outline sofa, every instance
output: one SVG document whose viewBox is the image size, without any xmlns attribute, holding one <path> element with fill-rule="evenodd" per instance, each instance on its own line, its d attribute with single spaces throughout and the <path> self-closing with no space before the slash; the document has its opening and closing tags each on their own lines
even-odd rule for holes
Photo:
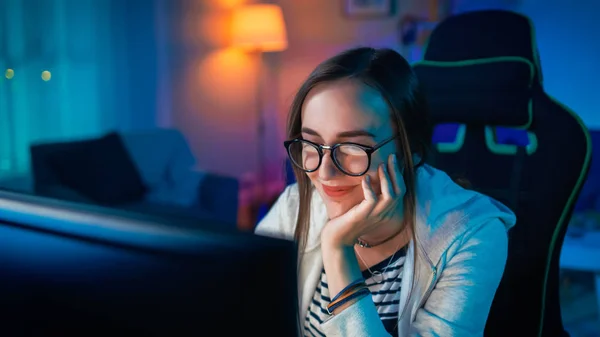
<svg viewBox="0 0 600 337">
<path fill-rule="evenodd" d="M 111 132 L 99 137 L 66 142 L 44 143 L 33 144 L 30 148 L 32 181 L 31 188 L 36 195 L 81 203 L 91 204 L 151 215 L 197 221 L 199 226 L 210 223 L 235 229 L 237 224 L 239 183 L 235 178 L 195 169 L 197 164 L 185 138 L 177 129 L 154 129 L 134 132 Z"/>
</svg>

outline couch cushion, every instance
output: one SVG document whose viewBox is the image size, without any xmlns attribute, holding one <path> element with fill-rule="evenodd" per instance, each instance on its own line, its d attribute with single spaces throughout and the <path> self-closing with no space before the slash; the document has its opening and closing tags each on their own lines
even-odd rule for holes
<svg viewBox="0 0 600 337">
<path fill-rule="evenodd" d="M 84 138 L 86 139 L 81 139 L 56 142 L 51 142 L 35 143 L 30 146 L 30 151 L 31 167 L 33 176 L 34 184 L 36 191 L 40 188 L 50 185 L 57 185 L 61 183 L 53 169 L 49 165 L 49 157 L 55 153 L 76 148 L 86 144 L 97 139 Z"/>
<path fill-rule="evenodd" d="M 171 204 L 183 206 L 191 206 L 197 202 L 199 187 L 204 173 L 194 171 L 196 160 L 183 134 L 177 129 L 156 128 L 152 129 L 121 133 L 121 137 L 143 180 L 149 191 L 146 197 L 147 201 Z"/>
<path fill-rule="evenodd" d="M 170 219 L 176 221 L 178 227 L 188 227 L 202 229 L 236 229 L 235 223 L 224 220 L 223 216 L 199 207 L 182 207 L 175 205 L 147 202 L 138 202 L 129 204 L 119 205 L 117 208 L 130 212 Z"/>
<path fill-rule="evenodd" d="M 159 185 L 165 180 L 168 166 L 178 145 L 177 143 L 178 135 L 175 131 L 167 129 L 154 129 L 148 130 L 120 133 L 124 145 L 137 168 L 139 173 L 147 187 L 151 190 L 155 189 Z"/>
<path fill-rule="evenodd" d="M 202 181 L 204 180 L 205 173 L 189 170 L 183 170 L 183 169 L 175 174 L 170 173 L 162 184 L 148 191 L 145 197 L 145 201 L 153 203 L 177 205 L 183 207 L 191 207 L 198 204 L 200 195 Z"/>
<path fill-rule="evenodd" d="M 118 133 L 110 133 L 103 137 L 83 143 L 79 146 L 53 153 L 48 159 L 48 163 L 58 177 L 61 183 L 101 204 L 114 205 L 140 200 L 146 194 L 146 188 Z"/>
</svg>

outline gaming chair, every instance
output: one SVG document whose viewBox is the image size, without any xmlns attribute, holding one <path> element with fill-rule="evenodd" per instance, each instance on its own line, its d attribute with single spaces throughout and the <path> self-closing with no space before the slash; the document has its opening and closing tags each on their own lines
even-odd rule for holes
<svg viewBox="0 0 600 337">
<path fill-rule="evenodd" d="M 540 62 L 532 24 L 527 17 L 509 11 L 487 10 L 464 13 L 451 17 L 440 23 L 432 32 L 422 61 L 415 63 L 414 69 L 422 84 L 430 106 L 432 123 L 454 129 L 453 140 L 435 144 L 429 161 L 431 165 L 447 172 L 450 176 L 467 179 L 474 189 L 493 197 L 509 206 L 517 214 L 517 225 L 509 232 L 509 253 L 504 275 L 494 300 L 485 331 L 485 336 L 568 336 L 563 327 L 559 299 L 559 260 L 562 243 L 573 207 L 588 172 L 591 158 L 591 145 L 588 131 L 577 115 L 544 92 Z"/>
</svg>

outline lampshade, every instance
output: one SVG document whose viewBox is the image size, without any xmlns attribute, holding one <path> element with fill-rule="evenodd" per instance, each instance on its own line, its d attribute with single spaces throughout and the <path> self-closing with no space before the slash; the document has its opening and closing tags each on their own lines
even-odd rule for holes
<svg viewBox="0 0 600 337">
<path fill-rule="evenodd" d="M 233 46 L 247 49 L 257 49 L 264 52 L 279 51 L 285 50 L 288 44 L 284 18 L 281 8 L 277 5 L 269 4 L 254 4 L 240 7 L 233 13 L 232 34 L 232 42 Z"/>
</svg>

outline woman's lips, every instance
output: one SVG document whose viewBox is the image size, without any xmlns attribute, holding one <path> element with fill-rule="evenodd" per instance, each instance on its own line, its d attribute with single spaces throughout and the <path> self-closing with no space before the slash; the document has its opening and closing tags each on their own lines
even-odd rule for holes
<svg viewBox="0 0 600 337">
<path fill-rule="evenodd" d="M 332 198 L 338 198 L 346 195 L 350 193 L 356 186 L 330 186 L 322 185 L 323 190 L 326 195 Z"/>
</svg>

